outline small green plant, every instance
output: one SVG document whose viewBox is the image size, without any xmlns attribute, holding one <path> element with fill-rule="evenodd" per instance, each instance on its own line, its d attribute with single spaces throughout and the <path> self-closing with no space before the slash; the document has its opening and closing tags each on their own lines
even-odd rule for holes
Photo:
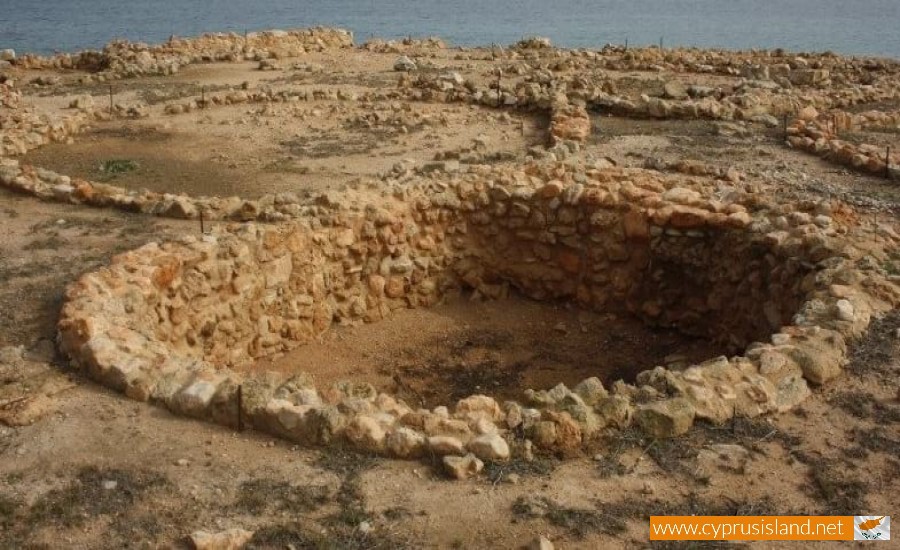
<svg viewBox="0 0 900 550">
<path fill-rule="evenodd" d="M 136 161 L 128 159 L 110 159 L 102 162 L 100 166 L 100 172 L 105 175 L 111 178 L 118 175 L 134 171 L 138 169 L 139 165 Z"/>
</svg>

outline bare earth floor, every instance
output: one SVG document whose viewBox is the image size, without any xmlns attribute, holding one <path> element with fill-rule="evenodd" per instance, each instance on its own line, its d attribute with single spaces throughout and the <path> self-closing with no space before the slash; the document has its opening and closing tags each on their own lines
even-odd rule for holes
<svg viewBox="0 0 900 550">
<path fill-rule="evenodd" d="M 380 390 L 400 397 L 412 406 L 430 408 L 455 401 L 473 394 L 485 393 L 501 399 L 521 400 L 523 388 L 549 388 L 560 382 L 572 387 L 585 378 L 597 376 L 607 385 L 619 379 L 632 380 L 637 373 L 661 365 L 689 365 L 720 355 L 715 345 L 703 339 L 692 339 L 673 330 L 653 329 L 636 319 L 581 310 L 563 305 L 545 304 L 519 297 L 489 302 L 474 302 L 461 297 L 432 308 L 405 311 L 377 323 L 337 329 L 325 335 L 323 341 L 305 346 L 274 360 L 266 359 L 249 368 L 308 373 L 318 387 L 328 387 L 339 380 L 357 380 L 370 383 Z"/>
</svg>

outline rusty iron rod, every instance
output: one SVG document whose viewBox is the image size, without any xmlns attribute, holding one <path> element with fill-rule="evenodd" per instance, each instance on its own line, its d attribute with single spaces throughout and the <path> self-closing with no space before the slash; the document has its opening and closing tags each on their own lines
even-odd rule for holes
<svg viewBox="0 0 900 550">
<path fill-rule="evenodd" d="M 885 177 L 889 179 L 890 179 L 891 175 L 890 168 L 890 157 L 891 147 L 887 146 L 886 150 L 885 161 L 886 166 L 885 171 Z"/>
<path fill-rule="evenodd" d="M 874 223 L 875 237 L 875 241 L 878 242 L 878 236 L 879 238 L 878 231 L 878 214 L 877 209 L 874 213 Z"/>
<path fill-rule="evenodd" d="M 241 383 L 238 387 L 238 393 L 237 397 L 238 401 L 238 431 L 240 432 L 244 431 L 244 387 Z"/>
</svg>

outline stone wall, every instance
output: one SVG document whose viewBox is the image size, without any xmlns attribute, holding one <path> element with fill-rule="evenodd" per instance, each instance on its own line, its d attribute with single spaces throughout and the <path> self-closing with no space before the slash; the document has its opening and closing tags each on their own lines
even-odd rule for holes
<svg viewBox="0 0 900 550">
<path fill-rule="evenodd" d="M 501 80 L 499 91 L 494 84 L 486 86 L 469 81 L 452 72 L 403 75 L 398 82 L 407 99 L 440 102 L 460 102 L 520 109 L 550 109 L 561 95 L 571 103 L 580 102 L 596 109 L 622 116 L 687 119 L 745 120 L 778 125 L 778 120 L 767 117 L 796 113 L 808 106 L 823 109 L 843 108 L 858 104 L 892 100 L 898 97 L 899 65 L 893 64 L 868 74 L 877 80 L 864 85 L 858 84 L 860 69 L 852 64 L 832 68 L 835 87 L 822 87 L 820 83 L 795 85 L 790 82 L 790 74 L 817 74 L 825 69 L 790 69 L 784 77 L 772 76 L 780 73 L 774 70 L 769 74 L 757 74 L 758 78 L 739 79 L 726 87 L 690 86 L 674 75 L 667 75 L 663 93 L 657 96 L 643 95 L 635 97 L 619 92 L 615 79 L 597 68 L 612 65 L 617 70 L 649 70 L 660 73 L 662 66 L 649 67 L 642 63 L 632 64 L 621 60 L 601 58 L 595 53 L 578 50 L 552 50 L 547 54 L 528 63 L 518 62 L 500 66 L 507 79 Z M 732 59 L 722 58 L 729 70 L 698 70 L 696 65 L 672 64 L 670 70 L 677 74 L 686 75 L 692 72 L 721 72 L 738 75 L 747 70 L 739 61 L 741 56 L 730 51 Z M 650 57 L 660 55 L 651 50 Z"/>
<path fill-rule="evenodd" d="M 134 398 L 158 402 L 175 412 L 235 426 L 239 414 L 248 425 L 309 445 L 342 441 L 365 451 L 412 458 L 427 452 L 443 456 L 454 475 L 478 469 L 479 459 L 503 459 L 536 446 L 568 454 L 601 431 L 635 424 L 655 437 L 683 434 L 697 418 L 720 423 L 737 414 L 752 416 L 791 408 L 808 395 L 807 382 L 819 385 L 838 375 L 845 358 L 845 339 L 864 330 L 873 312 L 899 302 L 895 287 L 855 271 L 840 245 L 840 230 L 826 214 L 812 215 L 734 195 L 733 200 L 713 200 L 650 171 L 611 169 L 574 171 L 561 164 L 533 164 L 514 172 L 479 166 L 457 180 L 425 182 L 393 195 L 351 194 L 339 203 L 322 198 L 317 215 L 272 227 L 238 225 L 203 237 L 146 246 L 115 258 L 108 268 L 84 276 L 68 289 L 59 325 L 59 348 L 91 377 Z M 365 384 L 344 383 L 317 389 L 305 377 L 256 372 L 240 375 L 227 368 L 304 344 L 336 323 L 376 322 L 396 310 L 437 304 L 443 295 L 467 286 L 485 298 L 502 298 L 511 285 L 533 298 L 574 300 L 597 310 L 635 312 L 649 321 L 719 338 L 739 348 L 755 339 L 744 356 L 722 357 L 678 372 L 659 368 L 640 374 L 635 384 L 618 383 L 607 389 L 594 377 L 575 387 L 525 391 L 522 402 L 500 404 L 487 396 L 475 396 L 432 410 L 415 410 Z M 878 299 L 863 289 L 876 285 Z"/>
<path fill-rule="evenodd" d="M 724 183 L 700 177 L 664 176 L 653 171 L 544 162 L 517 167 L 466 166 L 457 177 L 439 174 L 382 183 L 383 194 L 363 188 L 302 203 L 285 195 L 250 201 L 131 193 L 2 160 L 0 183 L 43 198 L 191 218 L 204 211 L 210 219 L 288 221 L 277 226 L 237 225 L 171 243 L 153 243 L 114 258 L 109 267 L 83 276 L 68 289 L 59 324 L 59 348 L 92 378 L 136 399 L 153 401 L 177 413 L 235 426 L 239 422 L 304 444 L 346 443 L 361 450 L 405 458 L 429 454 L 443 456 L 450 473 L 462 477 L 478 469 L 481 459 L 502 460 L 537 447 L 569 454 L 600 432 L 635 425 L 655 438 L 680 435 L 696 420 L 718 422 L 790 409 L 809 395 L 809 388 L 837 377 L 846 358 L 846 339 L 862 334 L 873 314 L 900 303 L 897 287 L 876 271 L 857 269 L 858 256 L 846 237 L 854 229 L 836 220 L 828 203 L 791 205 L 743 192 L 729 173 Z M 589 308 L 636 315 L 651 323 L 718 340 L 742 355 L 715 358 L 678 372 L 659 367 L 608 388 L 593 377 L 572 388 L 528 389 L 520 402 L 501 403 L 480 394 L 431 410 L 415 410 L 366 384 L 348 382 L 316 389 L 305 376 L 261 372 L 237 373 L 230 368 L 303 345 L 335 324 L 377 322 L 398 309 L 430 306 L 465 287 L 485 299 L 501 299 L 513 288 L 535 299 L 572 301 Z M 896 66 L 875 67 L 877 82 L 830 93 L 816 88 L 827 80 L 857 82 L 862 61 L 841 66 L 827 58 L 767 62 L 760 54 L 727 57 L 688 51 L 635 51 L 619 60 L 630 67 L 663 65 L 752 77 L 727 94 L 667 87 L 667 97 L 622 98 L 602 76 L 584 76 L 576 70 L 596 60 L 586 53 L 525 46 L 501 53 L 511 59 L 554 59 L 550 66 L 522 69 L 527 78 L 500 90 L 500 102 L 506 107 L 551 109 L 552 133 L 559 140 L 584 139 L 591 128 L 584 104 L 635 116 L 746 119 L 794 110 L 805 104 L 830 107 L 896 96 Z M 170 71 L 186 62 L 282 56 L 274 44 L 312 39 L 308 34 L 214 35 L 152 47 L 128 44 L 111 45 L 105 54 L 22 61 L 27 66 L 91 66 L 112 78 Z M 89 110 L 55 122 L 21 109 L 16 90 L 3 87 L 1 155 L 17 154 L 45 142 L 67 140 L 95 116 Z M 400 87 L 382 97 L 496 104 L 497 90 L 481 89 L 451 73 L 400 79 Z M 285 95 L 232 92 L 206 104 L 286 100 Z M 345 47 L 347 35 L 335 30 L 334 37 L 312 47 Z M 766 78 L 785 78 L 777 87 L 764 83 Z M 684 165 L 684 174 L 709 174 Z"/>
<path fill-rule="evenodd" d="M 52 142 L 66 142 L 76 134 L 93 118 L 89 115 L 81 112 L 57 118 L 38 114 L 23 105 L 21 92 L 10 83 L 0 83 L 0 157 L 23 154 L 30 150 Z"/>
<path fill-rule="evenodd" d="M 28 194 L 44 200 L 100 207 L 109 207 L 131 212 L 181 219 L 199 219 L 201 212 L 205 220 L 221 220 L 275 222 L 299 217 L 307 214 L 306 204 L 293 193 L 268 194 L 258 199 L 243 199 L 239 197 L 198 197 L 181 194 L 131 190 L 108 184 L 72 178 L 49 170 L 20 164 L 16 159 L 0 159 L 0 185 L 16 192 Z"/>
<path fill-rule="evenodd" d="M 863 115 L 853 115 L 840 111 L 820 114 L 814 109 L 808 108 L 801 111 L 800 116 L 791 123 L 787 130 L 788 135 L 787 140 L 792 147 L 811 153 L 836 163 L 854 168 L 863 172 L 895 178 L 900 178 L 900 151 L 892 151 L 889 157 L 886 149 L 874 145 L 855 143 L 838 138 L 838 132 L 869 128 L 875 126 L 896 124 L 897 115 L 889 113 L 869 112 Z"/>
<path fill-rule="evenodd" d="M 102 51 L 89 51 L 45 57 L 33 55 L 24 55 L 15 60 L 16 66 L 29 69 L 76 69 L 102 74 L 105 80 L 152 75 L 168 75 L 176 73 L 181 67 L 196 63 L 224 61 L 256 60 L 299 56 L 309 51 L 318 51 L 328 48 L 353 47 L 353 36 L 351 32 L 341 29 L 317 27 L 312 29 L 274 30 L 249 33 L 245 35 L 233 33 L 209 33 L 193 38 L 172 38 L 165 43 L 154 45 L 124 41 L 114 41 L 104 47 Z"/>
</svg>

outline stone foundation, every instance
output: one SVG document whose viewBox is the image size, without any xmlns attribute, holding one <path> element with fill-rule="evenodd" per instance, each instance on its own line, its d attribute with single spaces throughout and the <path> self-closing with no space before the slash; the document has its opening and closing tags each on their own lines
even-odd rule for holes
<svg viewBox="0 0 900 550">
<path fill-rule="evenodd" d="M 655 438 L 683 434 L 696 419 L 722 423 L 736 414 L 750 416 L 790 409 L 809 395 L 808 384 L 822 384 L 838 375 L 845 360 L 845 339 L 863 332 L 873 312 L 896 303 L 897 291 L 887 283 L 870 280 L 842 256 L 841 231 L 830 218 L 740 196 L 726 202 L 714 200 L 652 172 L 609 168 L 576 170 L 561 164 L 531 164 L 520 171 L 480 168 L 456 180 L 426 182 L 399 195 L 377 197 L 362 191 L 337 204 L 321 197 L 319 215 L 271 227 L 243 225 L 175 243 L 151 244 L 115 258 L 109 268 L 85 275 L 68 290 L 59 325 L 59 348 L 94 379 L 139 400 L 150 400 L 181 414 L 236 426 L 239 418 L 249 426 L 305 444 L 345 443 L 364 451 L 404 458 L 472 453 L 480 460 L 502 460 L 533 445 L 565 454 L 574 452 L 600 431 L 636 425 Z M 635 386 L 620 382 L 607 389 L 594 377 L 576 386 L 524 392 L 522 403 L 501 403 L 479 394 L 432 410 L 416 410 L 365 384 L 346 383 L 315 389 L 301 373 L 293 377 L 264 372 L 240 375 L 227 368 L 303 345 L 336 323 L 376 322 L 399 309 L 436 305 L 444 294 L 466 286 L 482 297 L 501 299 L 511 286 L 536 299 L 571 300 L 596 310 L 634 313 L 649 322 L 720 340 L 745 353 L 674 371 L 661 367 L 639 374 Z M 512 434 L 526 434 L 525 447 Z"/>
<path fill-rule="evenodd" d="M 109 267 L 83 276 L 68 289 L 59 324 L 59 348 L 88 376 L 135 399 L 154 402 L 174 412 L 235 427 L 245 425 L 304 444 L 346 444 L 365 452 L 403 458 L 441 455 L 450 473 L 461 478 L 478 471 L 486 460 L 501 460 L 539 448 L 570 455 L 599 433 L 635 426 L 654 437 L 678 436 L 698 421 L 721 423 L 733 418 L 790 410 L 818 386 L 838 376 L 846 359 L 846 341 L 864 332 L 872 315 L 900 304 L 900 291 L 876 270 L 864 270 L 861 251 L 852 246 L 853 222 L 832 214 L 832 203 L 781 204 L 736 187 L 740 174 L 687 162 L 664 167 L 681 173 L 672 177 L 648 170 L 615 168 L 608 160 L 592 165 L 557 163 L 552 153 L 547 161 L 515 166 L 463 166 L 457 175 L 424 172 L 302 202 L 284 194 L 253 201 L 131 192 L 1 160 L 0 183 L 41 198 L 176 217 L 283 223 L 234 225 L 176 242 L 153 243 L 114 258 Z M 572 302 L 593 310 L 639 316 L 646 323 L 720 341 L 732 353 L 678 371 L 658 367 L 607 387 L 593 377 L 574 386 L 524 390 L 521 401 L 502 403 L 480 394 L 429 410 L 415 409 L 368 385 L 350 382 L 316 389 L 305 376 L 231 370 L 306 344 L 335 324 L 375 323 L 401 309 L 432 306 L 464 288 L 480 299 L 502 299 L 512 289 L 534 299 Z M 548 40 L 530 39 L 500 53 L 504 75 L 526 75 L 512 85 L 478 86 L 454 73 L 401 75 L 396 89 L 359 97 L 337 93 L 333 97 L 236 90 L 166 107 L 168 115 L 225 104 L 313 99 L 459 102 L 550 111 L 552 137 L 560 149 L 590 136 L 590 109 L 639 117 L 761 121 L 771 127 L 773 116 L 812 106 L 827 109 L 897 97 L 897 64 L 786 56 L 772 52 L 731 53 L 688 50 L 633 49 L 601 62 L 605 68 L 742 75 L 746 79 L 726 91 L 666 82 L 662 97 L 624 98 L 604 74 L 579 70 L 597 65 L 599 52 L 554 50 Z M 274 59 L 316 48 L 351 46 L 353 37 L 344 31 L 320 30 L 208 36 L 153 46 L 115 42 L 101 52 L 15 60 L 20 67 L 86 68 L 90 81 L 173 72 L 185 64 L 219 60 Z M 47 142 L 70 140 L 84 125 L 105 116 L 141 116 L 141 106 L 104 113 L 77 99 L 73 114 L 56 122 L 22 107 L 19 91 L 3 82 L 0 116 L 0 156 L 20 154 Z M 792 126 L 792 144 L 815 149 L 837 147 L 814 116 Z M 411 42 L 407 44 L 371 44 L 368 49 L 400 52 L 439 44 Z M 848 85 L 835 93 L 821 87 L 839 81 Z"/>
<path fill-rule="evenodd" d="M 820 115 L 815 109 L 804 109 L 799 117 L 793 121 L 787 130 L 788 136 L 787 141 L 791 146 L 808 152 L 833 162 L 853 168 L 863 172 L 895 178 L 900 178 L 900 151 L 894 151 L 889 155 L 888 150 L 868 144 L 855 144 L 838 138 L 838 132 L 870 128 L 893 128 L 900 123 L 900 114 L 872 111 L 859 115 L 853 115 L 840 111 Z"/>
<path fill-rule="evenodd" d="M 275 30 L 256 32 L 240 35 L 236 33 L 209 33 L 193 38 L 172 38 L 163 44 L 151 45 L 126 41 L 113 41 L 101 51 L 86 51 L 73 54 L 59 54 L 47 57 L 32 55 L 25 55 L 14 60 L 16 66 L 28 69 L 72 69 L 88 71 L 102 76 L 101 81 L 143 76 L 175 74 L 180 68 L 191 64 L 218 61 L 258 60 L 299 56 L 309 51 L 318 51 L 328 48 L 353 47 L 353 35 L 348 30 L 318 27 L 309 29 Z"/>
</svg>

